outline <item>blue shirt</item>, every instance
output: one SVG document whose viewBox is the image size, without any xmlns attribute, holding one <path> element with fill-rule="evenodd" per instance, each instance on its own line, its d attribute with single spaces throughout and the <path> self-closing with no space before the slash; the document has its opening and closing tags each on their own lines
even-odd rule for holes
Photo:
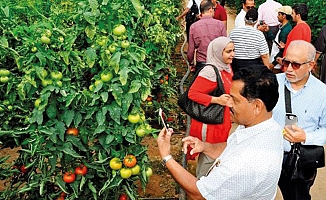
<svg viewBox="0 0 326 200">
<path fill-rule="evenodd" d="M 304 144 L 309 145 L 317 145 L 322 146 L 326 144 L 326 85 L 319 80 L 310 73 L 307 83 L 300 90 L 295 92 L 292 88 L 289 81 L 286 78 L 285 73 L 277 74 L 279 86 L 279 98 L 278 102 L 273 111 L 273 115 L 274 119 L 278 122 L 281 127 L 284 127 L 285 123 L 285 109 L 284 86 L 288 88 L 291 94 L 291 101 L 292 113 L 297 115 L 298 119 L 298 126 L 304 130 L 306 134 L 306 140 Z M 289 141 L 285 140 L 284 145 L 284 151 L 290 151 L 290 145 Z"/>
</svg>

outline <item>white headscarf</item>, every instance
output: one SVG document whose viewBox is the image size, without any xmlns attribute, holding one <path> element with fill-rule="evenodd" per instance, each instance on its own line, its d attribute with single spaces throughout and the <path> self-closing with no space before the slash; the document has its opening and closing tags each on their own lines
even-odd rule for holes
<svg viewBox="0 0 326 200">
<path fill-rule="evenodd" d="M 231 69 L 229 64 L 224 63 L 223 58 L 223 52 L 226 46 L 232 41 L 231 39 L 227 37 L 221 36 L 211 41 L 209 45 L 208 44 L 207 54 L 206 63 L 211 64 L 212 64 L 217 67 L 219 71 L 225 70 L 226 71 L 229 73 L 231 72 Z"/>
</svg>

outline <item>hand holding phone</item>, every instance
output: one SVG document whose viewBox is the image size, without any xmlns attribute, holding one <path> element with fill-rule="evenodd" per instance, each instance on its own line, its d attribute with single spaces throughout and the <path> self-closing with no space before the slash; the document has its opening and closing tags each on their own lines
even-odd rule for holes
<svg viewBox="0 0 326 200">
<path fill-rule="evenodd" d="M 160 107 L 159 110 L 159 114 L 161 121 L 163 125 L 167 132 L 169 126 L 168 125 L 165 121 L 163 117 L 163 111 Z"/>
<path fill-rule="evenodd" d="M 298 120 L 296 115 L 291 113 L 287 113 L 285 119 L 285 126 L 288 126 L 290 129 L 292 125 L 297 125 Z"/>
</svg>

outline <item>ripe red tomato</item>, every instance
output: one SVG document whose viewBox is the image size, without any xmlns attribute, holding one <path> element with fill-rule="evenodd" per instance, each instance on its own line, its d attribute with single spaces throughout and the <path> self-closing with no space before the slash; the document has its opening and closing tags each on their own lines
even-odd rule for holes
<svg viewBox="0 0 326 200">
<path fill-rule="evenodd" d="M 61 192 L 60 197 L 64 197 L 63 198 L 67 196 L 68 195 L 64 192 Z"/>
<path fill-rule="evenodd" d="M 67 136 L 68 135 L 78 136 L 79 132 L 80 131 L 76 128 L 68 128 L 66 132 Z"/>
<path fill-rule="evenodd" d="M 167 74 L 165 77 L 166 81 L 170 80 L 169 79 L 169 76 Z"/>
<path fill-rule="evenodd" d="M 160 83 L 163 84 L 164 84 L 164 80 L 162 79 L 160 79 Z"/>
<path fill-rule="evenodd" d="M 125 194 L 121 194 L 119 198 L 119 200 L 128 200 L 128 196 Z"/>
<path fill-rule="evenodd" d="M 72 172 L 65 172 L 65 174 L 63 176 L 63 181 L 67 183 L 71 183 L 75 181 L 76 177 L 76 175 Z"/>
<path fill-rule="evenodd" d="M 62 200 L 66 199 L 62 196 L 61 196 L 56 199 L 58 200 Z"/>
<path fill-rule="evenodd" d="M 125 166 L 131 168 L 135 166 L 137 162 L 137 160 L 135 156 L 130 154 L 131 155 L 127 155 L 124 159 L 123 162 Z"/>
<path fill-rule="evenodd" d="M 152 101 L 152 97 L 150 96 L 149 96 L 145 99 L 148 101 Z"/>
<path fill-rule="evenodd" d="M 28 173 L 29 171 L 29 169 L 24 166 L 26 165 L 22 165 L 19 169 L 22 173 Z"/>
<path fill-rule="evenodd" d="M 86 175 L 88 170 L 88 168 L 86 166 L 82 165 L 81 165 L 75 168 L 75 174 L 80 175 Z"/>
</svg>

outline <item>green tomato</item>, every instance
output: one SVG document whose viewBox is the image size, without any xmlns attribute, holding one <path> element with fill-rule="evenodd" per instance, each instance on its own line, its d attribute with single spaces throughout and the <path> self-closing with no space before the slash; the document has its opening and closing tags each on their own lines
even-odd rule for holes
<svg viewBox="0 0 326 200">
<path fill-rule="evenodd" d="M 138 123 L 140 120 L 140 115 L 138 114 L 129 114 L 128 117 L 128 121 L 131 123 Z"/>
<path fill-rule="evenodd" d="M 105 72 L 101 73 L 101 80 L 104 82 L 108 82 L 113 78 L 113 74 L 111 71 L 106 73 Z"/>
<path fill-rule="evenodd" d="M 130 45 L 129 41 L 127 40 L 125 40 L 121 42 L 121 47 L 124 48 L 128 48 Z"/>
<path fill-rule="evenodd" d="M 9 100 L 5 100 L 4 99 L 3 104 L 7 106 L 10 105 L 10 101 Z"/>
<path fill-rule="evenodd" d="M 58 80 L 57 82 L 56 80 L 56 84 L 58 87 L 62 87 L 63 84 L 62 81 Z"/>
<path fill-rule="evenodd" d="M 46 77 L 48 74 L 48 72 L 44 69 L 43 68 L 40 74 L 40 77 L 41 79 Z"/>
<path fill-rule="evenodd" d="M 38 108 L 40 106 L 41 100 L 42 99 L 36 99 L 34 103 L 35 107 Z"/>
<path fill-rule="evenodd" d="M 0 105 L 0 113 L 4 112 L 4 110 Z"/>
<path fill-rule="evenodd" d="M 123 179 L 127 179 L 131 177 L 132 173 L 132 170 L 129 168 L 122 168 L 120 171 L 120 175 Z"/>
<path fill-rule="evenodd" d="M 126 30 L 125 26 L 120 24 L 121 25 L 116 26 L 113 30 L 113 34 L 117 36 L 119 36 L 123 35 L 126 31 Z"/>
<path fill-rule="evenodd" d="M 41 38 L 41 42 L 44 44 L 50 44 L 51 41 L 50 38 L 49 38 L 46 36 L 42 36 Z"/>
<path fill-rule="evenodd" d="M 47 37 L 51 37 L 52 33 L 51 30 L 46 30 L 45 33 L 46 38 Z"/>
<path fill-rule="evenodd" d="M 111 53 L 114 53 L 116 50 L 116 46 L 113 44 L 111 44 L 108 48 Z"/>
<path fill-rule="evenodd" d="M 90 91 L 94 91 L 95 90 L 95 86 L 94 85 L 90 85 L 89 88 Z"/>
<path fill-rule="evenodd" d="M 7 108 L 9 109 L 7 110 L 11 110 L 9 111 L 13 110 L 13 106 L 11 105 L 10 104 Z"/>
<path fill-rule="evenodd" d="M 9 76 L 10 75 L 10 71 L 6 69 L 0 69 L 0 76 Z"/>
<path fill-rule="evenodd" d="M 153 172 L 151 168 L 149 166 L 146 171 L 146 176 L 148 177 L 152 176 Z"/>
<path fill-rule="evenodd" d="M 57 72 L 52 71 L 54 72 L 50 72 L 52 73 L 50 74 L 52 79 L 55 80 L 61 80 L 63 76 L 61 72 L 55 71 Z"/>
<path fill-rule="evenodd" d="M 137 127 L 136 130 L 136 135 L 140 137 L 144 137 L 146 134 L 145 126 L 143 125 L 141 125 Z"/>
<path fill-rule="evenodd" d="M 42 79 L 42 86 L 45 87 L 48 85 L 51 85 L 53 83 L 52 80 L 48 79 Z"/>
<path fill-rule="evenodd" d="M 136 165 L 135 166 L 131 168 L 132 174 L 133 175 L 138 175 L 139 174 L 141 169 L 139 165 L 138 164 Z"/>
<path fill-rule="evenodd" d="M 64 38 L 61 36 L 59 37 L 58 38 L 58 39 L 61 43 L 64 42 Z"/>
<path fill-rule="evenodd" d="M 0 78 L 0 82 L 3 83 L 7 83 L 9 81 L 9 77 L 5 76 L 1 76 Z"/>
<path fill-rule="evenodd" d="M 94 84 L 97 88 L 100 84 L 103 84 L 102 80 L 96 80 Z"/>
<path fill-rule="evenodd" d="M 37 52 L 37 47 L 34 46 L 34 48 L 33 46 L 31 50 L 33 53 Z"/>
</svg>

